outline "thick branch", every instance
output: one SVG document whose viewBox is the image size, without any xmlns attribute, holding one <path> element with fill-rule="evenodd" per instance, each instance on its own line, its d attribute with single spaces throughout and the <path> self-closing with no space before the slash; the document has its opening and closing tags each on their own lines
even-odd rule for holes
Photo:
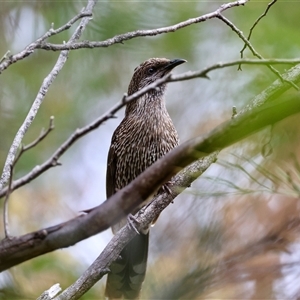
<svg viewBox="0 0 300 300">
<path fill-rule="evenodd" d="M 0 270 L 3 270 L 34 257 L 54 250 L 60 248 L 69 246 L 79 241 L 97 233 L 107 228 L 129 213 L 136 207 L 144 201 L 165 182 L 175 175 L 179 171 L 191 163 L 208 154 L 221 149 L 230 145 L 268 125 L 277 122 L 290 115 L 300 112 L 300 102 L 298 99 L 277 103 L 268 103 L 262 106 L 260 102 L 256 102 L 257 107 L 250 110 L 246 110 L 230 120 L 218 126 L 211 132 L 204 136 L 189 141 L 181 145 L 169 153 L 150 167 L 127 186 L 115 194 L 109 199 L 86 215 L 80 216 L 67 222 L 17 238 L 10 240 L 5 240 L 0 243 Z M 257 98 L 265 98 L 265 102 L 271 99 L 264 95 Z M 146 224 L 141 223 L 142 227 Z M 280 94 L 278 90 L 276 95 Z"/>
<path fill-rule="evenodd" d="M 234 61 L 222 63 L 222 62 L 213 65 L 199 71 L 191 71 L 178 75 L 170 75 L 160 79 L 135 93 L 129 96 L 124 95 L 123 99 L 104 114 L 86 126 L 76 130 L 53 154 L 49 159 L 42 164 L 33 168 L 29 173 L 23 176 L 23 177 L 12 182 L 11 191 L 13 191 L 33 180 L 49 169 L 60 164 L 58 160 L 75 142 L 85 135 L 99 127 L 104 122 L 109 119 L 114 117 L 116 112 L 126 105 L 128 103 L 138 98 L 153 89 L 167 82 L 171 82 L 187 80 L 200 77 L 207 78 L 207 74 L 211 71 L 222 68 L 241 64 L 258 65 L 285 64 L 293 64 L 300 63 L 300 59 L 270 59 L 260 60 L 242 59 Z M 300 68 L 296 68 L 295 71 L 289 71 L 281 76 L 287 79 L 287 81 L 294 81 L 296 84 L 300 79 Z M 270 89 L 266 95 L 272 94 L 272 89 L 276 89 L 279 88 L 282 92 L 286 91 L 289 87 L 288 85 L 281 85 L 280 82 L 276 82 L 270 86 Z M 7 187 L 0 190 L 0 198 L 6 195 Z"/>
<path fill-rule="evenodd" d="M 271 124 L 278 121 L 284 117 L 296 112 L 300 112 L 300 103 L 297 99 L 279 103 L 271 106 L 269 105 L 255 109 L 219 126 L 205 137 L 200 137 L 190 141 L 177 148 L 147 170 L 133 182 L 137 184 L 133 191 L 137 191 L 133 197 L 140 202 L 146 199 L 148 188 L 162 184 L 159 180 L 163 174 L 164 181 L 168 179 L 182 167 L 185 166 L 199 157 L 203 156 L 217 149 L 221 149 L 225 146 L 233 143 L 244 137 L 248 134 L 252 133 L 268 124 Z M 90 267 L 86 270 L 80 278 L 60 295 L 55 299 L 78 299 L 87 291 L 104 275 L 108 272 L 110 264 L 117 259 L 121 251 L 124 247 L 136 234 L 129 226 L 124 226 L 112 239 L 103 251 Z M 194 180 L 188 174 L 196 170 L 198 171 L 195 177 L 198 177 L 217 157 L 215 152 L 215 156 L 211 155 L 206 158 L 212 161 L 207 161 L 204 170 L 195 165 L 192 165 L 175 177 L 176 183 L 180 185 L 176 189 L 172 189 L 173 195 L 160 195 L 140 213 L 137 214 L 137 229 L 140 230 L 147 227 L 151 224 L 152 220 L 156 218 L 182 190 L 186 188 Z M 182 184 L 180 176 L 187 176 L 191 178 Z M 123 200 L 133 199 L 131 192 L 128 192 Z M 201 160 L 197 162 L 202 164 L 206 160 Z M 117 209 L 124 209 L 124 204 Z M 108 202 L 116 200 L 112 197 Z M 145 190 L 139 189 L 144 185 Z M 143 180 L 139 181 L 144 176 Z"/>
<path fill-rule="evenodd" d="M 92 265 L 83 273 L 78 280 L 57 297 L 55 299 L 59 300 L 68 299 L 78 299 L 85 293 L 103 276 L 108 272 L 110 264 L 117 259 L 121 251 L 124 247 L 136 234 L 133 230 L 126 226 L 119 231 L 117 235 L 115 235 Z M 195 162 L 177 174 L 172 181 L 172 185 L 170 188 L 172 193 L 166 193 L 156 196 L 147 207 L 139 212 L 136 217 L 138 223 L 136 227 L 140 230 L 145 227 L 149 227 L 153 220 L 157 218 L 162 211 L 182 192 L 212 164 L 216 161 L 218 152 L 216 152 L 208 156 Z"/>
</svg>

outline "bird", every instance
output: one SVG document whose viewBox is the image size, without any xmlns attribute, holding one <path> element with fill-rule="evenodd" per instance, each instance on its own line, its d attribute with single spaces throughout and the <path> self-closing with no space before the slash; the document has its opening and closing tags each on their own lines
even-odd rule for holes
<svg viewBox="0 0 300 300">
<path fill-rule="evenodd" d="M 127 103 L 124 118 L 114 132 L 112 137 L 107 160 L 106 187 L 107 199 L 128 184 L 155 162 L 179 144 L 179 137 L 170 116 L 167 111 L 164 98 L 166 87 L 166 82 L 158 87 L 149 91 L 137 99 Z M 138 299 L 140 294 L 141 287 L 145 277 L 146 271 L 148 252 L 149 232 L 135 236 L 122 251 L 118 259 L 111 264 L 107 278 L 105 294 L 109 299 Z M 172 69 L 187 61 L 183 59 L 150 58 L 134 69 L 133 75 L 128 87 L 128 97 L 136 92 L 170 73 Z M 127 223 L 125 218 L 118 223 L 111 227 L 114 234 Z M 140 207 L 131 213 L 136 213 Z"/>
</svg>

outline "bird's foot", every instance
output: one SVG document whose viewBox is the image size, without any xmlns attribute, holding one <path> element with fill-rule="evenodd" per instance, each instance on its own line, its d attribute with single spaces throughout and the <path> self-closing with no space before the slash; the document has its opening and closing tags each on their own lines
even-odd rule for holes
<svg viewBox="0 0 300 300">
<path fill-rule="evenodd" d="M 137 229 L 135 224 L 140 224 L 138 220 L 137 221 L 136 217 L 131 214 L 129 214 L 127 218 L 128 223 L 129 227 L 133 230 L 138 234 L 142 234 L 146 235 L 149 231 L 149 227 L 148 226 L 145 228 Z"/>
<path fill-rule="evenodd" d="M 173 193 L 171 189 L 173 187 L 173 183 L 172 181 L 168 181 L 160 188 L 159 192 L 168 193 L 166 194 L 173 195 Z M 173 201 L 172 202 L 173 204 Z"/>
<path fill-rule="evenodd" d="M 128 223 L 129 227 L 133 230 L 138 234 L 140 234 L 139 230 L 137 229 L 135 224 L 133 223 L 139 224 L 139 223 L 135 217 L 131 214 L 129 214 L 127 218 Z"/>
<path fill-rule="evenodd" d="M 171 185 L 172 187 L 172 183 L 173 182 L 169 181 L 165 183 L 161 188 L 163 192 L 170 194 L 172 194 Z"/>
</svg>

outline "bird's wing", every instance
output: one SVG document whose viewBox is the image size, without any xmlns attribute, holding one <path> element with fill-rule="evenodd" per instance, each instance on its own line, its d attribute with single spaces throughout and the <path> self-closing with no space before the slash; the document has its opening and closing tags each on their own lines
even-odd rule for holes
<svg viewBox="0 0 300 300">
<path fill-rule="evenodd" d="M 108 198 L 113 195 L 116 191 L 115 181 L 115 177 L 117 158 L 114 150 L 113 143 L 110 147 L 108 155 L 107 163 L 106 180 L 106 194 L 107 198 Z"/>
</svg>

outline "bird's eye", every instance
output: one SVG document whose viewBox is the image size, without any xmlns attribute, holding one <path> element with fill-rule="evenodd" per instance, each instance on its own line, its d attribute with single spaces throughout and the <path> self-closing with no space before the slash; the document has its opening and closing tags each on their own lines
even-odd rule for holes
<svg viewBox="0 0 300 300">
<path fill-rule="evenodd" d="M 148 69 L 148 74 L 151 75 L 155 72 L 155 68 L 152 67 Z"/>
</svg>

